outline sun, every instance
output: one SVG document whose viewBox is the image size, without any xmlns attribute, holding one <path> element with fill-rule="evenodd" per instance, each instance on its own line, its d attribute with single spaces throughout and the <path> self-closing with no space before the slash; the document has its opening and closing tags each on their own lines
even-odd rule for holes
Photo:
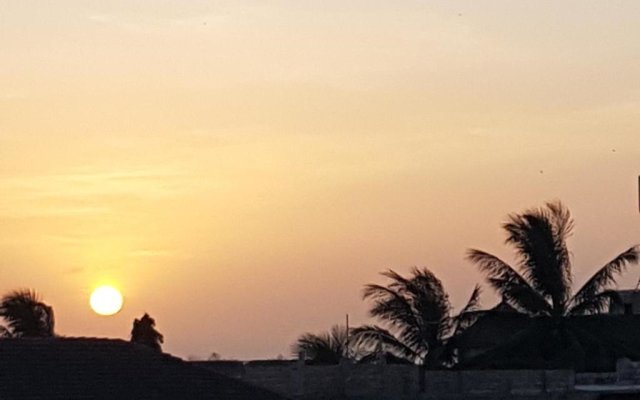
<svg viewBox="0 0 640 400">
<path fill-rule="evenodd" d="M 94 312 L 100 315 L 108 316 L 116 314 L 121 310 L 123 303 L 123 298 L 120 292 L 114 287 L 105 285 L 97 288 L 93 291 L 90 297 L 90 305 Z"/>
</svg>

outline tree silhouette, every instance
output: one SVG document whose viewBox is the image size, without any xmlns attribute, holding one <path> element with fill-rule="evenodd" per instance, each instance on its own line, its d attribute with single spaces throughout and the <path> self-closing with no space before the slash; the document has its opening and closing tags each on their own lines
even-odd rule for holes
<svg viewBox="0 0 640 400">
<path fill-rule="evenodd" d="M 363 326 L 354 330 L 354 335 L 359 344 L 378 349 L 427 368 L 434 368 L 451 365 L 456 359 L 455 338 L 474 322 L 479 305 L 480 288 L 476 286 L 467 304 L 458 315 L 451 315 L 451 306 L 441 281 L 430 270 L 413 268 L 409 277 L 404 277 L 392 270 L 381 273 L 392 281 L 386 286 L 375 284 L 365 285 L 364 298 L 373 301 L 373 305 L 368 314 L 379 319 L 385 327 L 373 325 Z"/>
<path fill-rule="evenodd" d="M 293 356 L 296 357 L 303 353 L 305 358 L 319 364 L 338 364 L 342 358 L 351 358 L 350 344 L 348 343 L 349 335 L 345 326 L 334 325 L 330 331 L 319 334 L 306 333 L 300 336 L 297 341 L 292 347 Z"/>
<path fill-rule="evenodd" d="M 35 291 L 26 289 L 20 289 L 9 293 L 0 300 L 0 316 L 4 319 L 6 326 L 0 329 L 2 336 L 7 337 L 50 337 L 54 336 L 54 316 L 53 309 L 49 306 L 42 302 L 39 296 Z"/>
<path fill-rule="evenodd" d="M 574 222 L 568 209 L 559 202 L 550 202 L 541 208 L 531 209 L 520 214 L 510 215 L 507 222 L 502 226 L 507 233 L 506 243 L 514 248 L 518 267 L 514 268 L 495 256 L 480 250 L 472 249 L 468 251 L 468 259 L 475 263 L 486 276 L 487 281 L 502 297 L 504 301 L 518 311 L 531 316 L 552 316 L 556 317 L 599 313 L 605 311 L 611 302 L 619 300 L 617 293 L 611 287 L 615 282 L 615 278 L 626 269 L 627 265 L 637 263 L 639 255 L 637 247 L 632 247 L 618 255 L 596 272 L 575 294 L 571 295 L 572 277 L 572 269 L 570 253 L 566 243 L 567 238 L 572 234 Z"/>
<path fill-rule="evenodd" d="M 161 351 L 161 345 L 163 342 L 163 335 L 155 329 L 155 320 L 146 313 L 139 319 L 134 319 L 133 326 L 131 333 L 131 342 L 147 346 L 157 351 Z"/>
</svg>

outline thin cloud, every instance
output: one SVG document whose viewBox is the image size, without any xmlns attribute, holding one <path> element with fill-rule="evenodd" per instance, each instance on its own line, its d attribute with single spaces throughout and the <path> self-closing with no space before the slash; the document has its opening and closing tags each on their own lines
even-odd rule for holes
<svg viewBox="0 0 640 400">
<path fill-rule="evenodd" d="M 175 171 L 149 168 L 143 169 L 108 171 L 83 171 L 60 174 L 0 178 L 0 216 L 7 218 L 67 218 L 93 216 L 109 214 L 132 202 L 147 201 L 178 196 L 184 192 L 188 186 L 184 176 Z"/>
<path fill-rule="evenodd" d="M 136 258 L 150 258 L 165 257 L 169 257 L 175 255 L 175 252 L 167 250 L 145 249 L 140 250 L 136 250 L 129 253 L 130 256 Z"/>
<path fill-rule="evenodd" d="M 197 15 L 184 17 L 168 16 L 137 16 L 134 18 L 127 16 L 103 13 L 89 15 L 87 18 L 91 21 L 95 23 L 107 26 L 111 26 L 131 33 L 159 33 L 163 32 L 168 28 L 174 29 L 178 28 L 194 30 L 206 30 L 226 21 L 229 17 L 229 13 L 219 12 L 221 13 L 208 13 Z"/>
<path fill-rule="evenodd" d="M 21 100 L 27 99 L 29 97 L 25 94 L 21 93 L 14 93 L 8 92 L 10 93 L 6 93 L 0 94 L 0 100 L 4 101 Z"/>
<path fill-rule="evenodd" d="M 64 271 L 66 274 L 73 275 L 79 274 L 84 272 L 87 269 L 84 267 L 73 267 Z"/>
</svg>

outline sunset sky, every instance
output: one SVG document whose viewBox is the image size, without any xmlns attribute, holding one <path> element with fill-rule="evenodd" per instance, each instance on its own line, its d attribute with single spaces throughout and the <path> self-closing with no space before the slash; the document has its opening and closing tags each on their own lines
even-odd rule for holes
<svg viewBox="0 0 640 400">
<path fill-rule="evenodd" d="M 37 289 L 55 311 L 58 334 L 128 338 L 133 319 L 149 311 L 166 339 L 163 350 L 184 357 L 206 357 L 214 351 L 227 358 L 250 359 L 289 356 L 291 344 L 301 332 L 326 330 L 350 313 L 352 324 L 369 322 L 360 289 L 368 282 L 382 282 L 378 272 L 390 267 L 404 273 L 414 266 L 428 266 L 443 280 L 458 308 L 481 277 L 464 257 L 467 247 L 480 248 L 512 260 L 499 227 L 508 214 L 561 199 L 576 216 L 576 232 L 571 240 L 577 284 L 619 252 L 640 241 L 638 182 L 640 161 L 640 1 L 376 1 L 66 0 L 62 1 L 0 0 L 0 293 L 24 287 Z M 97 316 L 87 305 L 92 288 L 107 282 L 121 289 L 126 301 L 122 312 L 112 317 Z M 640 276 L 638 266 L 619 281 L 621 287 L 634 287 Z M 487 287 L 483 303 L 490 307 L 496 299 Z"/>
</svg>

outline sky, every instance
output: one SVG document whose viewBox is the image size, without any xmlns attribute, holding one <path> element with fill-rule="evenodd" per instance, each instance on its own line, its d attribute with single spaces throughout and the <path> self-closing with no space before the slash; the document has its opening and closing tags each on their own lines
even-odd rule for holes
<svg viewBox="0 0 640 400">
<path fill-rule="evenodd" d="M 500 226 L 507 216 L 558 198 L 571 209 L 577 224 L 571 241 L 576 285 L 624 249 L 640 242 L 638 187 L 640 161 L 640 3 L 636 1 L 345 1 L 63 0 L 55 2 L 0 0 L 0 292 L 33 287 L 54 307 L 58 334 L 128 338 L 133 319 L 150 312 L 165 337 L 164 350 L 182 357 L 205 358 L 214 351 L 229 359 L 263 359 L 291 355 L 290 346 L 301 333 L 326 331 L 350 314 L 352 325 L 370 322 L 361 289 L 368 282 L 385 283 L 378 273 L 388 268 L 407 274 L 413 266 L 428 267 L 443 280 L 455 308 L 462 306 L 481 276 L 465 258 L 466 248 L 479 248 L 513 261 Z M 92 288 L 105 282 L 119 287 L 125 296 L 125 308 L 114 317 L 97 316 L 87 305 Z M 638 266 L 619 279 L 620 288 L 634 287 L 640 276 Z M 492 306 L 496 297 L 485 287 L 483 305 Z"/>
</svg>

